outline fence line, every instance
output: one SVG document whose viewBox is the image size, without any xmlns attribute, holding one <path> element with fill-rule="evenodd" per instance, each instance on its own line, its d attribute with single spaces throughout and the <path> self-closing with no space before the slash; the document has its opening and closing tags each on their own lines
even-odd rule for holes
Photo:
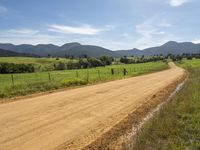
<svg viewBox="0 0 200 150">
<path fill-rule="evenodd" d="M 35 72 L 35 76 L 26 76 L 30 74 L 26 74 L 25 76 L 18 74 L 14 75 L 13 73 L 11 76 L 11 84 L 13 87 L 17 85 L 24 84 L 31 84 L 29 85 L 39 82 L 37 83 L 43 82 L 45 83 L 62 82 L 62 80 L 74 78 L 78 78 L 86 80 L 86 82 L 89 82 L 93 80 L 100 80 L 112 78 L 117 77 L 121 77 L 129 75 L 132 75 L 132 73 L 140 70 L 143 71 L 146 69 L 150 69 L 149 68 L 148 66 L 144 67 L 143 67 L 138 70 L 139 69 L 135 67 L 125 68 L 110 68 L 102 70 L 99 69 L 93 70 L 88 69 L 84 71 L 77 70 L 73 71 L 57 73 L 56 72 L 48 73 L 47 72 L 47 76 L 43 73 L 40 74 L 36 73 Z"/>
</svg>

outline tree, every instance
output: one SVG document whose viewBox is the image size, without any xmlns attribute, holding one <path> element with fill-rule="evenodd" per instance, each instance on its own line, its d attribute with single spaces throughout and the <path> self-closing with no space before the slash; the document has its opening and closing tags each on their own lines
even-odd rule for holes
<svg viewBox="0 0 200 150">
<path fill-rule="evenodd" d="M 98 59 L 94 58 L 89 58 L 87 59 L 89 63 L 89 67 L 94 67 L 103 66 L 102 62 Z"/>
<path fill-rule="evenodd" d="M 87 59 L 79 59 L 79 64 L 80 68 L 84 68 L 84 69 L 89 67 L 89 63 Z"/>
<path fill-rule="evenodd" d="M 121 57 L 120 60 L 121 63 L 129 64 L 129 59 L 125 56 L 123 57 Z"/>
<path fill-rule="evenodd" d="M 57 70 L 65 70 L 66 68 L 65 63 L 61 62 L 57 63 L 59 64 L 54 65 L 56 71 Z"/>
<path fill-rule="evenodd" d="M 101 56 L 100 59 L 103 65 L 111 65 L 112 64 L 113 58 L 111 57 L 105 56 Z"/>
</svg>

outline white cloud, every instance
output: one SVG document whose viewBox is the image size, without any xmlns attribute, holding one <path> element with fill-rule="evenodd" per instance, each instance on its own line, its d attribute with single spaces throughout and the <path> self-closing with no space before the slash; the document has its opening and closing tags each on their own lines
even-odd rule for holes
<svg viewBox="0 0 200 150">
<path fill-rule="evenodd" d="M 69 34 L 74 34 L 89 35 L 96 35 L 103 31 L 107 30 L 109 29 L 104 29 L 92 27 L 91 25 L 82 25 L 77 27 L 67 26 L 54 24 L 52 25 L 48 25 L 49 29 L 47 30 L 60 33 Z"/>
<path fill-rule="evenodd" d="M 169 0 L 169 4 L 174 7 L 180 6 L 187 2 L 189 2 L 189 0 Z"/>
<path fill-rule="evenodd" d="M 191 41 L 196 44 L 200 44 L 200 38 L 195 38 L 195 39 Z"/>
<path fill-rule="evenodd" d="M 19 29 L 11 29 L 6 32 L 16 34 L 22 34 L 20 35 L 25 34 L 30 34 L 28 35 L 32 34 L 33 34 L 33 35 L 38 33 L 40 31 L 36 30 L 29 29 L 23 28 Z"/>
<path fill-rule="evenodd" d="M 35 44 L 44 43 L 45 44 L 50 43 L 54 43 L 58 41 L 56 40 L 60 38 L 59 37 L 53 36 L 46 34 L 41 33 L 37 30 L 22 28 L 21 29 L 17 29 L 1 30 L 0 33 L 0 43 L 5 43 L 22 44 Z"/>
<path fill-rule="evenodd" d="M 135 42 L 136 47 L 141 48 L 145 48 L 153 46 L 156 46 L 164 43 L 171 40 L 176 40 L 177 38 L 172 34 L 165 31 L 163 31 L 163 25 L 160 26 L 155 24 L 155 22 L 162 22 L 155 18 L 153 18 L 148 20 L 143 22 L 143 23 L 136 25 L 136 33 L 138 33 L 139 37 Z M 166 21 L 165 27 L 168 23 Z"/>
</svg>

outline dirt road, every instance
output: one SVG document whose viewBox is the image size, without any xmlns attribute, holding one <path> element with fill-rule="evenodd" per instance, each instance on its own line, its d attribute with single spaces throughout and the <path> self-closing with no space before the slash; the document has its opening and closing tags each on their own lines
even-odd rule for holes
<svg viewBox="0 0 200 150">
<path fill-rule="evenodd" d="M 176 81 L 184 75 L 184 70 L 170 63 L 171 69 L 151 74 L 115 81 L 69 90 L 36 97 L 30 98 L 8 103 L 0 104 L 0 150 L 7 150 L 16 149 L 23 150 L 27 150 L 31 149 L 35 150 L 58 149 L 63 143 L 71 149 L 79 149 L 87 145 L 99 137 L 129 114 L 131 113 L 156 93 L 170 84 Z"/>
</svg>

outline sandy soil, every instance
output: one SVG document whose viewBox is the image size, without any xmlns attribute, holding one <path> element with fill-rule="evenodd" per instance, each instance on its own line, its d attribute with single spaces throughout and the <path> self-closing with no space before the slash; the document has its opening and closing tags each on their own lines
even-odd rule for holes
<svg viewBox="0 0 200 150">
<path fill-rule="evenodd" d="M 30 150 L 66 149 L 80 149 L 90 144 L 107 132 L 113 127 L 142 105 L 148 102 L 158 92 L 181 79 L 185 75 L 185 71 L 171 63 L 170 66 L 171 68 L 167 70 L 151 74 L 115 81 L 100 84 L 86 87 L 39 96 L 31 98 L 27 98 L 17 101 L 8 103 L 0 104 L 0 150 L 6 150 L 16 149 L 23 150 Z"/>
</svg>

